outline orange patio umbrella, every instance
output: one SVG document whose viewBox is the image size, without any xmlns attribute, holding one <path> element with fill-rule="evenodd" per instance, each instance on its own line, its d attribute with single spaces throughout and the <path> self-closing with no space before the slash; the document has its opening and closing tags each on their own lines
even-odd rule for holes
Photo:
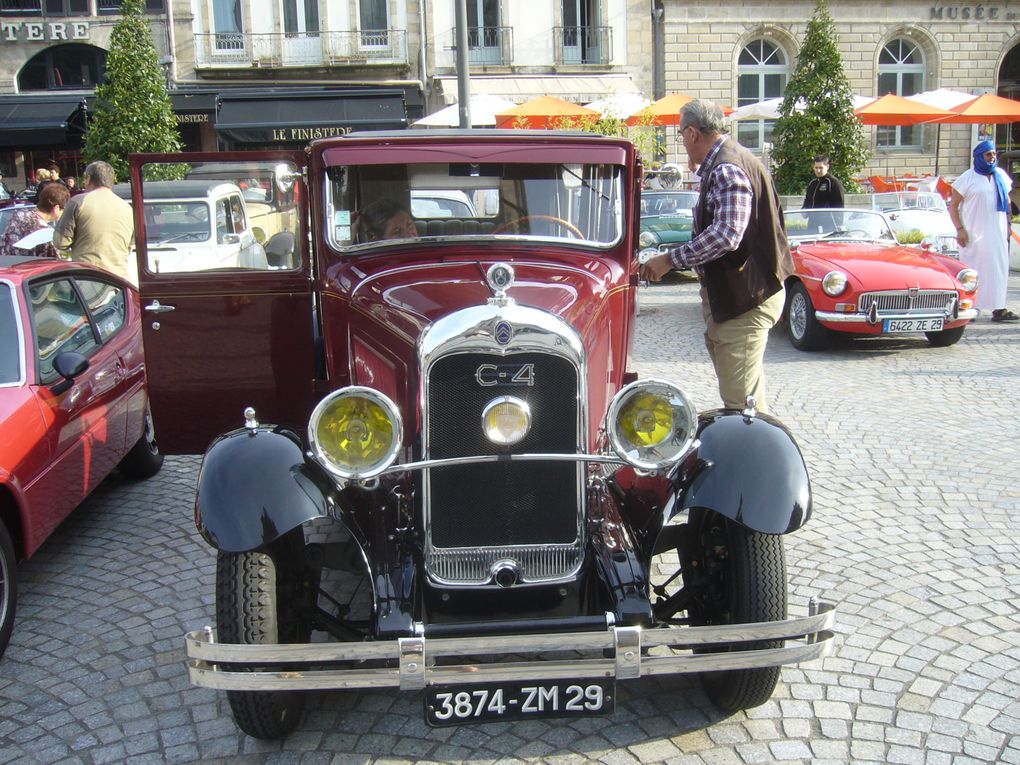
<svg viewBox="0 0 1020 765">
<path fill-rule="evenodd" d="M 679 125 L 681 107 L 695 98 L 695 97 L 680 93 L 671 93 L 659 99 L 627 118 L 626 125 L 654 125 L 658 126 L 671 125 Z M 721 106 L 723 112 L 726 116 L 733 111 L 730 107 Z"/>
<path fill-rule="evenodd" d="M 589 118 L 597 120 L 600 116 L 600 112 L 550 96 L 541 96 L 495 115 L 497 128 L 513 128 L 521 126 L 528 128 L 551 128 Z"/>
<path fill-rule="evenodd" d="M 939 121 L 943 118 L 953 116 L 953 112 L 934 106 L 892 94 L 887 94 L 853 111 L 864 125 L 899 126 L 906 126 Z"/>
<path fill-rule="evenodd" d="M 938 121 L 944 124 L 971 124 L 1006 123 L 1020 121 L 1020 102 L 992 94 L 985 94 L 951 108 L 952 116 Z"/>
</svg>

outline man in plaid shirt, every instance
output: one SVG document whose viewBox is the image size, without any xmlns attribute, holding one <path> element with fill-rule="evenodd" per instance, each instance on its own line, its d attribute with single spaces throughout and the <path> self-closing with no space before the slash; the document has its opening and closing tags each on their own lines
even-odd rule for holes
<svg viewBox="0 0 1020 765">
<path fill-rule="evenodd" d="M 642 277 L 656 282 L 672 268 L 695 268 L 701 282 L 701 297 L 706 324 L 705 341 L 719 381 L 720 395 L 726 408 L 743 409 L 748 396 L 753 396 L 758 410 L 767 412 L 763 360 L 768 333 L 781 316 L 785 298 L 784 280 L 794 271 L 779 201 L 772 179 L 757 158 L 726 135 L 722 112 L 717 105 L 695 99 L 681 109 L 680 134 L 690 160 L 700 166 L 701 193 L 694 211 L 693 239 L 649 260 L 641 268 Z"/>
</svg>

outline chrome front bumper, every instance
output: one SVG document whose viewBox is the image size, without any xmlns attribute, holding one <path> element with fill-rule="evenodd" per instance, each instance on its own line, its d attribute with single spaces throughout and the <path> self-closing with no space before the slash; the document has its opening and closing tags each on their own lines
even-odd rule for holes
<svg viewBox="0 0 1020 765">
<path fill-rule="evenodd" d="M 866 314 L 857 312 L 848 314 L 842 313 L 819 311 L 815 312 L 816 320 L 834 323 L 861 323 L 876 326 L 885 320 L 926 319 L 942 318 L 949 322 L 975 319 L 978 314 L 976 309 L 959 310 L 957 317 L 942 311 L 933 311 L 906 313 L 881 314 L 877 322 L 872 323 Z"/>
<path fill-rule="evenodd" d="M 211 627 L 185 635 L 190 679 L 194 685 L 225 690 L 309 690 L 396 687 L 402 690 L 418 690 L 430 685 L 449 686 L 490 682 L 584 678 L 634 679 L 645 676 L 719 671 L 782 665 L 823 658 L 833 651 L 835 612 L 833 603 L 812 603 L 810 616 L 773 622 L 719 626 L 654 628 L 608 626 L 604 632 L 592 632 L 451 638 L 408 637 L 386 642 L 247 645 L 217 643 Z M 733 643 L 764 641 L 800 641 L 780 648 L 728 651 Z M 612 658 L 561 658 L 563 651 L 607 652 Z M 668 648 L 701 649 L 702 653 L 667 654 Z M 436 663 L 470 656 L 470 663 Z M 379 663 L 384 666 L 349 666 L 364 662 Z M 523 661 L 515 660 L 523 654 L 536 658 Z M 245 665 L 259 666 L 260 670 L 246 670 Z M 720 646 L 719 652 L 711 653 L 711 646 Z M 542 659 L 541 654 L 560 654 Z"/>
</svg>

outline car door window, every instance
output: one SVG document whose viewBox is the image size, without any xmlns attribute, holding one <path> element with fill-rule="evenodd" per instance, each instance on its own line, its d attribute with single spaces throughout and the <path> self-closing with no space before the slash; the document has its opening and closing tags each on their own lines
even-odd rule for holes
<svg viewBox="0 0 1020 765">
<path fill-rule="evenodd" d="M 62 352 L 73 351 L 89 356 L 99 345 L 85 306 L 69 278 L 30 285 L 28 290 L 32 308 L 40 382 L 46 384 L 59 377 L 53 368 L 54 359 Z"/>
<path fill-rule="evenodd" d="M 100 335 L 101 342 L 105 343 L 112 337 L 124 326 L 126 317 L 125 292 L 123 288 L 100 280 L 77 278 L 76 280 L 88 306 L 89 311 Z"/>
<path fill-rule="evenodd" d="M 14 384 L 21 381 L 23 361 L 22 347 L 18 306 L 14 294 L 14 289 L 10 283 L 0 282 L 0 386 Z"/>
</svg>

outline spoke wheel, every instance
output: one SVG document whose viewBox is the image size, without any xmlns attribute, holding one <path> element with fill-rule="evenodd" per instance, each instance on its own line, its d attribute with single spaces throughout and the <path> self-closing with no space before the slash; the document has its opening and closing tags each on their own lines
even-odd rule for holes
<svg viewBox="0 0 1020 765">
<path fill-rule="evenodd" d="M 687 552 L 684 562 L 685 589 L 690 589 L 687 610 L 692 625 L 718 625 L 785 620 L 787 612 L 787 594 L 785 556 L 781 537 L 755 532 L 711 510 L 693 509 L 690 514 L 685 544 Z M 729 711 L 749 709 L 763 704 L 772 696 L 779 678 L 779 666 L 703 673 L 700 678 L 708 696 L 720 708 Z M 782 640 L 756 643 L 745 643 L 729 647 L 734 651 L 781 647 Z"/>
<path fill-rule="evenodd" d="M 303 529 L 297 528 L 275 542 L 268 550 L 234 554 L 221 552 L 217 555 L 216 600 L 218 640 L 225 643 L 253 644 L 308 643 L 311 637 L 312 605 L 317 595 L 317 581 L 311 581 L 303 559 L 304 545 Z M 262 739 L 279 739 L 294 731 L 301 721 L 305 695 L 299 691 L 227 691 L 228 698 L 236 724 L 248 735 Z"/>
<path fill-rule="evenodd" d="M 798 282 L 790 287 L 787 309 L 787 321 L 789 337 L 793 346 L 799 350 L 806 351 L 815 350 L 825 345 L 828 333 L 827 329 L 820 324 L 815 317 L 815 310 L 807 290 Z"/>
</svg>

